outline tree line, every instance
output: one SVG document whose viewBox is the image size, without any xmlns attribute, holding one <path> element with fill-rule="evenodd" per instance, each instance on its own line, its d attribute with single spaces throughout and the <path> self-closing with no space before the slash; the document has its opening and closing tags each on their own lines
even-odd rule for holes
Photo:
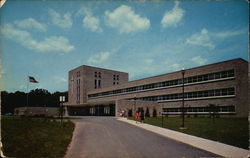
<svg viewBox="0 0 250 158">
<path fill-rule="evenodd" d="M 5 91 L 1 91 L 1 114 L 11 113 L 13 114 L 14 113 L 14 109 L 20 107 L 27 107 L 25 106 L 32 107 L 58 107 L 60 106 L 59 97 L 61 96 L 65 96 L 65 100 L 67 103 L 68 97 L 68 92 L 58 92 L 50 93 L 48 90 L 44 89 L 33 89 L 35 90 L 31 90 L 28 94 L 24 92 L 19 91 L 13 92 L 15 93 Z M 27 99 L 28 101 L 28 106 L 27 103 Z"/>
</svg>

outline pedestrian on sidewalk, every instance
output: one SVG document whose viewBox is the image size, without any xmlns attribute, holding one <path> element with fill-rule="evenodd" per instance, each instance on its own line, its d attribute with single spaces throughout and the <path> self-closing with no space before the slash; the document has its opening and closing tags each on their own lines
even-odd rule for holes
<svg viewBox="0 0 250 158">
<path fill-rule="evenodd" d="M 144 112 L 143 108 L 141 108 L 140 115 L 141 123 L 144 123 Z"/>
<path fill-rule="evenodd" d="M 136 111 L 135 116 L 136 124 L 139 119 L 139 111 Z"/>
</svg>

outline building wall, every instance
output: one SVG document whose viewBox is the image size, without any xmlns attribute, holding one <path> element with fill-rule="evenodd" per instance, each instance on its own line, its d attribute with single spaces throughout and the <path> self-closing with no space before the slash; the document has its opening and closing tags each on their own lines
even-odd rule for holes
<svg viewBox="0 0 250 158">
<path fill-rule="evenodd" d="M 185 70 L 184 78 L 200 75 L 213 73 L 233 69 L 234 71 L 234 77 L 230 77 L 222 79 L 206 82 L 202 82 L 195 84 L 185 84 L 184 91 L 185 93 L 197 91 L 203 91 L 215 89 L 231 88 L 235 88 L 235 95 L 229 96 L 222 96 L 214 98 L 191 99 L 185 100 L 185 106 L 188 107 L 190 106 L 195 107 L 206 107 L 212 104 L 219 106 L 224 106 L 235 105 L 236 113 L 235 117 L 246 117 L 248 114 L 248 107 L 249 103 L 248 96 L 248 78 L 247 74 L 248 70 L 248 62 L 241 59 L 236 59 L 228 61 L 212 64 L 190 69 Z M 164 88 L 142 91 L 125 93 L 93 98 L 89 98 L 88 101 L 90 103 L 96 102 L 109 101 L 129 99 L 137 98 L 138 99 L 143 97 L 165 95 L 169 94 L 182 93 L 182 85 L 172 87 Z M 110 87 L 91 91 L 88 93 L 89 95 L 93 94 L 125 88 L 142 85 L 164 81 L 169 80 L 182 79 L 182 74 L 180 70 L 176 72 L 162 75 L 129 82 L 119 86 L 115 87 Z M 160 102 L 163 108 L 174 108 L 183 106 L 181 100 L 174 101 Z"/>
<path fill-rule="evenodd" d="M 91 91 L 92 90 L 113 86 L 121 84 L 128 82 L 128 73 L 110 70 L 99 68 L 84 65 L 70 71 L 69 72 L 69 79 L 68 77 L 69 85 L 69 90 L 68 92 L 69 100 L 67 104 L 82 104 L 87 102 L 87 92 Z M 79 81 L 76 80 L 80 80 L 80 90 L 78 90 L 77 85 Z M 79 99 L 77 101 L 77 91 L 80 91 Z M 115 79 L 114 77 L 115 74 Z"/>
<path fill-rule="evenodd" d="M 81 103 L 93 104 L 110 101 L 116 102 L 117 112 L 118 114 L 120 110 L 129 108 L 135 100 L 142 107 L 151 107 L 165 108 L 182 108 L 182 99 L 172 100 L 158 100 L 146 101 L 144 100 L 159 98 L 163 96 L 175 94 L 182 95 L 182 71 L 179 71 L 142 79 L 128 82 L 128 74 L 126 73 L 103 69 L 86 66 L 82 66 L 69 72 L 69 81 L 72 76 L 76 77 L 76 72 L 80 70 L 84 73 L 78 78 L 81 78 Z M 235 59 L 218 63 L 202 66 L 185 70 L 184 78 L 188 81 L 190 77 L 198 76 L 195 80 L 198 80 L 199 74 L 202 75 L 232 70 L 234 74 L 233 76 L 228 76 L 225 78 L 219 78 L 212 80 L 205 80 L 194 83 L 185 83 L 184 89 L 184 93 L 196 92 L 201 95 L 201 91 L 207 91 L 212 90 L 217 91 L 219 88 L 221 96 L 206 98 L 202 97 L 189 99 L 189 98 L 185 99 L 185 107 L 207 107 L 211 104 L 218 106 L 235 106 L 235 115 L 229 115 L 235 117 L 247 117 L 249 109 L 248 84 L 248 62 L 239 58 L 240 59 Z M 113 94 L 113 92 L 128 88 L 148 85 L 154 83 L 162 82 L 176 80 L 178 80 L 179 85 L 175 85 L 166 87 L 159 87 L 151 89 L 146 89 L 138 91 L 131 91 L 123 93 L 119 93 Z M 234 90 L 234 94 L 223 94 L 222 89 L 226 88 L 231 88 Z M 75 92 L 76 86 L 73 89 L 73 96 L 69 95 L 70 104 L 75 104 Z M 119 75 L 119 84 L 113 85 L 114 80 L 112 76 L 117 74 Z M 95 80 L 101 80 L 101 86 L 96 88 L 95 87 Z M 109 95 L 99 96 L 94 96 L 99 93 L 102 94 L 108 92 Z M 95 72 L 101 73 L 101 77 L 95 77 Z M 70 87 L 69 89 L 69 93 L 70 95 Z M 222 73 L 220 73 L 221 77 Z"/>
</svg>

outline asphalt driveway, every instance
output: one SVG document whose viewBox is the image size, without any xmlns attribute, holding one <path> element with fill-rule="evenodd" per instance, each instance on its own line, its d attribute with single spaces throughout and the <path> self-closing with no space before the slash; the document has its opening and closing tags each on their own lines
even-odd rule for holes
<svg viewBox="0 0 250 158">
<path fill-rule="evenodd" d="M 76 126 L 73 136 L 72 141 L 68 149 L 66 156 L 68 158 L 114 158 L 169 158 L 187 158 L 210 157 L 216 157 L 216 155 L 207 152 L 193 147 L 159 135 L 148 131 L 123 122 L 118 121 L 113 117 L 82 117 L 82 119 L 74 119 Z"/>
</svg>

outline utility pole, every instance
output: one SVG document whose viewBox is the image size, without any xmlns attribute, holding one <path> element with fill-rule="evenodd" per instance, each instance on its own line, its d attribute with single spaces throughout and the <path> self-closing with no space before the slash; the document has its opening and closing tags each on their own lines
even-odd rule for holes
<svg viewBox="0 0 250 158">
<path fill-rule="evenodd" d="M 184 122 L 186 121 L 184 121 L 185 117 L 184 104 L 184 78 L 185 72 L 184 67 L 181 72 L 182 72 L 182 124 L 180 128 L 181 129 L 186 129 L 185 126 Z"/>
</svg>

